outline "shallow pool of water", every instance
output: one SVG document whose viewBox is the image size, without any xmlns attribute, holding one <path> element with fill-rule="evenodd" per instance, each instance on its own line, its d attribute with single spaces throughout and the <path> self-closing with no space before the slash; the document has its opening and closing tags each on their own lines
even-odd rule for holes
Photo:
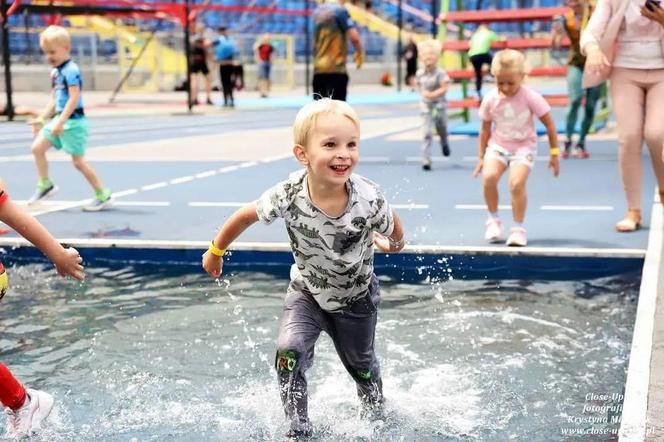
<svg viewBox="0 0 664 442">
<path fill-rule="evenodd" d="M 202 275 L 167 268 L 92 268 L 84 285 L 61 279 L 43 266 L 29 265 L 9 269 L 12 288 L 0 305 L 0 358 L 27 385 L 52 392 L 57 401 L 48 429 L 36 440 L 61 441 L 198 441 L 281 440 L 286 429 L 272 366 L 278 319 L 287 281 L 262 273 L 240 273 L 216 283 Z M 310 415 L 322 441 L 417 440 L 557 441 L 566 439 L 565 431 L 608 433 L 617 432 L 620 423 L 610 421 L 620 411 L 638 290 L 638 275 L 632 274 L 588 282 L 462 281 L 415 285 L 384 283 L 376 340 L 388 405 L 385 420 L 372 422 L 358 420 L 354 385 L 339 361 L 328 337 L 324 335 L 318 343 L 314 367 L 308 372 L 310 391 Z"/>
</svg>

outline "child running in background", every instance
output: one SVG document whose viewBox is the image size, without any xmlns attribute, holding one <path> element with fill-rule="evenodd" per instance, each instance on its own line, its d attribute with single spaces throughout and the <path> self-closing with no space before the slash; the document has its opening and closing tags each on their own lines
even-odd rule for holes
<svg viewBox="0 0 664 442">
<path fill-rule="evenodd" d="M 447 105 L 446 94 L 448 89 L 449 77 L 446 71 L 437 65 L 441 52 L 441 45 L 439 41 L 433 39 L 420 43 L 418 50 L 421 59 L 424 66 L 416 72 L 416 82 L 420 95 L 420 110 L 422 117 L 422 131 L 424 139 L 422 149 L 422 168 L 426 171 L 431 170 L 431 148 L 434 126 L 440 138 L 443 156 L 450 156 L 450 150 L 448 140 L 446 110 Z"/>
<path fill-rule="evenodd" d="M 24 387 L 11 373 L 6 366 L 0 363 L 0 403 L 8 410 L 7 428 L 10 435 L 16 438 L 21 438 L 39 430 L 43 420 L 47 418 L 53 406 L 54 401 L 52 396 L 45 392 Z M 64 249 L 38 221 L 15 205 L 4 191 L 0 182 L 0 220 L 8 225 L 42 251 L 54 264 L 57 272 L 62 276 L 70 276 L 78 280 L 84 280 L 82 260 L 77 251 L 72 248 Z M 0 301 L 7 289 L 6 273 L 0 280 Z"/>
<path fill-rule="evenodd" d="M 52 97 L 42 114 L 33 123 L 33 130 L 37 136 L 32 146 L 32 152 L 34 156 L 39 178 L 36 191 L 29 201 L 30 204 L 55 194 L 59 190 L 49 177 L 46 153 L 51 146 L 72 156 L 74 167 L 82 173 L 94 190 L 96 196 L 91 203 L 83 207 L 83 211 L 98 211 L 103 209 L 111 202 L 111 191 L 104 186 L 94 170 L 84 158 L 88 134 L 88 123 L 84 111 L 81 93 L 82 85 L 81 73 L 78 65 L 70 59 L 70 36 L 65 28 L 58 26 L 50 26 L 40 34 L 40 45 L 49 63 L 54 68 L 51 72 Z M 55 113 L 53 119 L 43 127 L 46 118 L 50 118 Z"/>
<path fill-rule="evenodd" d="M 539 93 L 528 87 L 522 85 L 526 72 L 524 55 L 516 50 L 507 49 L 498 52 L 492 61 L 491 72 L 496 79 L 497 87 L 485 96 L 479 108 L 479 116 L 482 121 L 479 142 L 479 160 L 473 172 L 475 177 L 481 172 L 483 176 L 484 197 L 490 214 L 486 224 L 485 239 L 491 242 L 502 241 L 502 223 L 498 216 L 498 183 L 503 173 L 510 167 L 509 184 L 512 200 L 512 212 L 514 223 L 506 242 L 507 246 L 527 246 L 526 230 L 523 225 L 527 204 L 526 182 L 533 166 L 537 145 L 537 136 L 532 116 L 537 116 L 546 128 L 550 147 L 549 167 L 556 178 L 559 174 L 559 152 L 555 125 L 550 114 L 550 106 Z"/>
<path fill-rule="evenodd" d="M 268 224 L 280 217 L 284 218 L 295 262 L 291 270 L 291 277 L 280 323 L 275 363 L 283 406 L 291 427 L 286 437 L 294 439 L 311 437 L 313 430 L 307 413 L 307 384 L 305 373 L 312 365 L 315 344 L 322 330 L 329 335 L 345 368 L 355 381 L 363 415 L 369 417 L 380 413 L 384 404 L 379 364 L 374 351 L 374 339 L 380 293 L 373 266 L 374 246 L 383 251 L 392 253 L 399 252 L 404 246 L 404 233 L 400 222 L 375 183 L 352 173 L 359 159 L 360 126 L 357 114 L 346 102 L 323 98 L 303 107 L 296 116 L 294 127 L 294 156 L 306 169 L 294 173 L 286 180 L 269 189 L 256 201 L 235 212 L 224 224 L 203 257 L 203 268 L 213 277 L 220 277 L 225 250 L 244 230 L 257 221 Z"/>
</svg>

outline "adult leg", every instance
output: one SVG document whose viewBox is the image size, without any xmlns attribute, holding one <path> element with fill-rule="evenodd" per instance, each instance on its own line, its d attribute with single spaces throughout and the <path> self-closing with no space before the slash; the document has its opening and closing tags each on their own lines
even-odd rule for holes
<svg viewBox="0 0 664 442">
<path fill-rule="evenodd" d="M 232 74 L 233 66 L 229 65 L 220 65 L 220 71 L 222 87 L 224 99 L 224 105 L 230 105 L 232 102 L 232 87 L 233 89 L 232 80 Z"/>
<path fill-rule="evenodd" d="M 619 167 L 629 211 L 640 214 L 641 205 L 640 200 L 642 185 L 642 166 L 641 149 L 643 138 L 645 92 L 638 80 L 639 70 L 614 68 L 611 75 L 610 85 L 614 111 L 617 122 L 619 147 Z"/>
<path fill-rule="evenodd" d="M 566 118 L 565 132 L 567 140 L 565 144 L 565 151 L 567 152 L 571 146 L 571 143 L 578 117 L 578 110 L 581 104 L 583 96 L 582 79 L 583 72 L 579 67 L 569 65 L 567 73 L 568 99 L 568 104 Z"/>
<path fill-rule="evenodd" d="M 307 383 L 305 373 L 309 369 L 313 362 L 315 344 L 326 322 L 324 313 L 312 297 L 302 293 L 296 289 L 289 287 L 280 323 L 275 364 L 277 372 L 281 398 L 285 413 L 290 422 L 290 431 L 297 433 L 311 433 L 311 424 L 308 417 Z"/>
<path fill-rule="evenodd" d="M 223 69 L 223 65 L 220 64 L 218 67 L 219 77 L 220 89 L 225 106 L 227 103 L 227 98 L 225 92 L 224 81 L 223 76 L 224 78 Z"/>
<path fill-rule="evenodd" d="M 649 87 L 646 94 L 646 103 L 645 114 L 644 135 L 649 151 L 660 194 L 660 200 L 664 200 L 664 161 L 663 157 L 664 153 L 664 109 L 661 108 L 664 98 L 664 69 L 648 73 L 653 82 Z"/>
<path fill-rule="evenodd" d="M 14 411 L 19 409 L 25 402 L 27 393 L 25 389 L 15 377 L 14 377 L 6 366 L 0 363 L 0 402 L 5 407 Z"/>
<path fill-rule="evenodd" d="M 528 177 L 530 173 L 530 168 L 525 165 L 516 163 L 511 166 L 509 177 L 509 187 L 511 195 L 512 210 L 513 220 L 518 223 L 523 223 L 527 206 L 527 192 L 526 185 Z"/>
<path fill-rule="evenodd" d="M 349 79 L 348 75 L 344 73 L 345 74 L 332 74 L 333 78 L 333 82 L 332 82 L 334 89 L 332 95 L 333 99 L 337 100 L 346 101 L 347 97 L 347 90 Z"/>
<path fill-rule="evenodd" d="M 375 330 L 377 319 L 377 310 L 380 300 L 380 296 L 377 277 L 373 275 L 367 295 L 353 303 L 348 310 L 341 313 L 330 314 L 331 324 L 329 332 L 341 361 L 348 372 L 356 382 L 358 396 L 365 410 L 369 412 L 381 407 L 384 401 L 379 363 L 374 350 Z"/>
<path fill-rule="evenodd" d="M 212 104 L 211 96 L 212 92 L 212 82 L 209 70 L 204 74 L 205 89 L 206 95 L 206 103 L 208 104 Z"/>
<path fill-rule="evenodd" d="M 198 102 L 197 98 L 198 92 L 198 74 L 192 72 L 190 76 L 190 85 L 192 101 L 192 104 L 197 104 Z"/>
<path fill-rule="evenodd" d="M 480 54 L 472 56 L 469 58 L 474 70 L 475 74 L 475 79 L 476 91 L 478 95 L 481 94 L 482 82 L 482 72 L 483 60 Z"/>
<path fill-rule="evenodd" d="M 598 86 L 587 89 L 585 95 L 584 118 L 582 122 L 581 129 L 579 136 L 579 143 L 583 145 L 585 144 L 585 139 L 593 123 L 596 110 L 596 104 L 600 97 L 601 87 Z"/>
<path fill-rule="evenodd" d="M 314 74 L 312 82 L 313 97 L 314 101 L 324 97 L 324 87 L 325 89 L 324 78 L 321 76 L 324 74 Z"/>
</svg>

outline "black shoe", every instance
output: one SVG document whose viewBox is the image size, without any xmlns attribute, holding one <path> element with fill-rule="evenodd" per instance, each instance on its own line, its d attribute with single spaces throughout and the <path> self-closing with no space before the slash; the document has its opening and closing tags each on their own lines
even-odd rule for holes
<svg viewBox="0 0 664 442">
<path fill-rule="evenodd" d="M 432 163 L 423 163 L 422 165 L 422 169 L 425 171 L 430 171 L 432 169 L 431 164 Z"/>
<path fill-rule="evenodd" d="M 443 144 L 442 147 L 442 152 L 443 156 L 447 157 L 449 156 L 451 152 L 448 144 Z"/>
<path fill-rule="evenodd" d="M 206 102 L 207 105 L 212 105 L 214 104 L 212 100 L 211 99 L 207 99 Z"/>
</svg>

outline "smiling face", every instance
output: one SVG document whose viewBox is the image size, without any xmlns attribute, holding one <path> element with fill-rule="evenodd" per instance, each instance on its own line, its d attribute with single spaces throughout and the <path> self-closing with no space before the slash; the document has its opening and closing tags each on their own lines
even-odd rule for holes
<svg viewBox="0 0 664 442">
<path fill-rule="evenodd" d="M 50 41 L 45 41 L 41 42 L 41 48 L 45 55 L 49 64 L 54 67 L 59 66 L 70 58 L 70 51 L 69 46 Z"/>
<path fill-rule="evenodd" d="M 306 142 L 306 146 L 296 145 L 294 151 L 296 158 L 308 168 L 313 185 L 331 188 L 336 187 L 343 187 L 353 171 L 359 159 L 359 128 L 350 118 L 338 113 L 323 113 L 318 116 Z"/>
<path fill-rule="evenodd" d="M 496 73 L 495 78 L 497 87 L 500 94 L 505 97 L 511 97 L 515 95 L 518 91 L 524 79 L 524 74 L 520 72 L 507 71 L 505 72 Z"/>
</svg>

